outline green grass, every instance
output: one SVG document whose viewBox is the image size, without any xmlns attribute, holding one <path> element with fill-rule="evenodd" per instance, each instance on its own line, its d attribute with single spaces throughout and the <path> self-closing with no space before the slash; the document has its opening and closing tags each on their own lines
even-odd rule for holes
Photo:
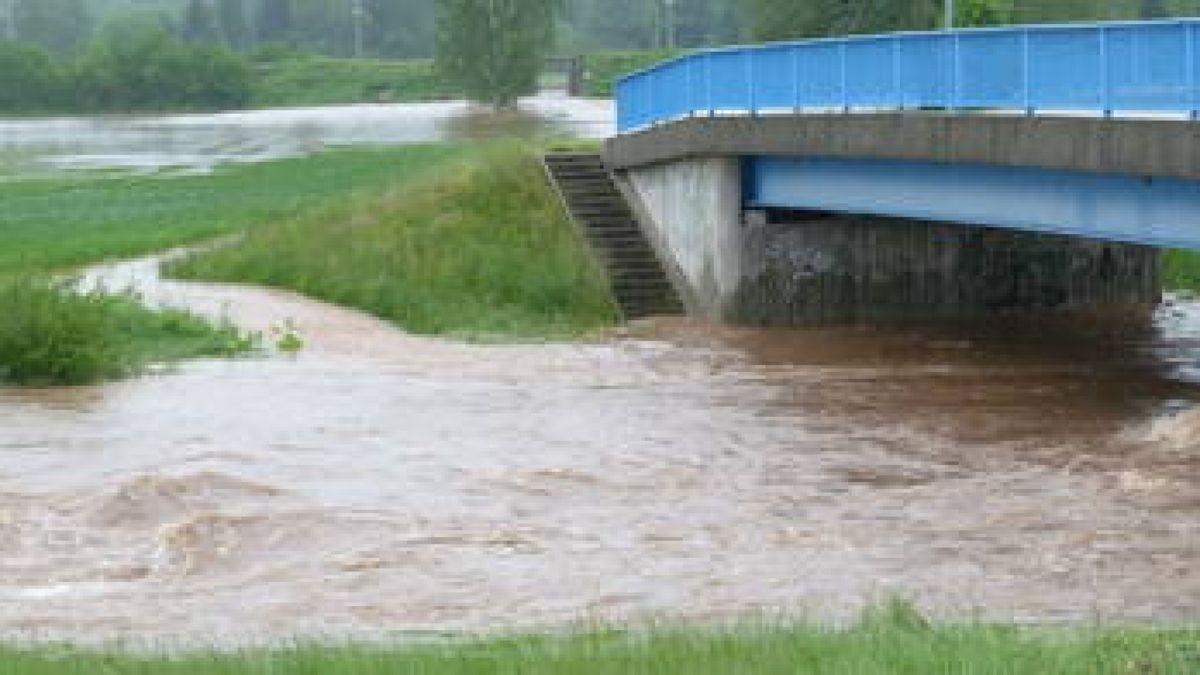
<svg viewBox="0 0 1200 675">
<path fill-rule="evenodd" d="M 1181 250 L 1168 250 L 1164 253 L 1163 262 L 1163 280 L 1165 288 L 1172 291 L 1179 291 L 1200 292 L 1200 252 Z"/>
<path fill-rule="evenodd" d="M 512 638 L 478 642 L 450 641 L 388 648 L 361 646 L 307 646 L 230 654 L 208 653 L 156 656 L 88 652 L 61 647 L 0 650 L 0 674 L 45 675 L 489 675 L 515 674 L 530 675 L 795 675 L 802 674 L 857 675 L 931 675 L 940 673 L 1038 675 L 1162 675 L 1200 672 L 1200 631 L 1089 631 L 1065 633 L 980 625 L 934 626 L 906 620 L 910 612 L 901 608 L 900 618 L 885 608 L 881 616 L 844 630 L 810 627 L 742 627 L 723 630 L 703 629 L 606 630 L 577 636 Z"/>
<path fill-rule="evenodd" d="M 79 177 L 0 183 L 0 274 L 19 272 L 42 272 L 66 269 L 109 258 L 136 256 L 231 233 L 343 198 L 357 190 L 377 190 L 460 154 L 460 147 L 452 145 L 427 145 L 385 150 L 345 150 L 307 157 L 221 168 L 214 175 L 165 177 L 161 176 L 115 178 Z"/>
<path fill-rule="evenodd" d="M 218 324 L 179 310 L 151 310 L 129 295 L 79 294 L 62 285 L 34 278 L 17 278 L 0 281 L 0 365 L 0 382 L 27 385 L 74 385 L 133 375 L 151 364 L 203 356 L 231 356 L 251 349 L 254 341 L 227 324 Z"/>
<path fill-rule="evenodd" d="M 587 74 L 584 87 L 585 95 L 595 97 L 613 97 L 615 82 L 622 76 L 677 56 L 681 52 L 674 50 L 647 50 L 645 51 L 615 51 L 591 53 L 585 56 L 585 70 Z"/>
<path fill-rule="evenodd" d="M 444 81 L 437 73 L 431 60 L 342 59 L 318 56 L 299 56 L 258 64 L 252 105 L 258 107 L 301 106 L 369 102 L 408 102 L 440 100 L 458 97 L 460 93 L 457 87 Z"/>
<path fill-rule="evenodd" d="M 252 283 L 290 289 L 338 304 L 358 308 L 390 320 L 413 332 L 476 338 L 539 338 L 578 335 L 612 323 L 616 315 L 604 277 L 577 231 L 567 219 L 545 179 L 535 148 L 514 142 L 501 142 L 473 148 L 448 165 L 432 168 L 423 175 L 328 206 L 251 229 L 238 243 L 195 256 L 170 266 L 169 273 L 187 278 Z"/>
</svg>

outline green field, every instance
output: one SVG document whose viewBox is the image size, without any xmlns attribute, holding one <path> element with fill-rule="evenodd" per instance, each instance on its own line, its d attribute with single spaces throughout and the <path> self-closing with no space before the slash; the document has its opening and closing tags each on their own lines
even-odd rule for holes
<svg viewBox="0 0 1200 675">
<path fill-rule="evenodd" d="M 187 278 L 251 283 L 290 289 L 327 301 L 368 311 L 414 332 L 475 338 L 543 338 L 575 335 L 613 324 L 616 314 L 602 271 L 560 206 L 542 172 L 537 148 L 514 142 L 498 142 L 474 148 L 440 167 L 433 167 L 410 180 L 396 182 L 384 190 L 366 190 L 323 208 L 271 220 L 248 231 L 237 244 L 207 252 L 171 266 L 167 272 Z"/>
<path fill-rule="evenodd" d="M 339 150 L 310 157 L 220 168 L 215 174 L 198 176 L 102 178 L 84 176 L 0 183 L 0 242 L 0 273 L 62 270 L 108 258 L 135 256 L 212 238 L 306 210 L 359 191 L 378 190 L 419 173 L 460 153 L 460 147 L 426 145 L 394 150 Z"/>
<path fill-rule="evenodd" d="M 234 654 L 198 653 L 159 657 L 77 651 L 67 648 L 0 651 L 0 674 L 25 675 L 551 675 L 929 675 L 940 674 L 987 675 L 1181 675 L 1200 672 L 1200 631 L 1052 631 L 986 626 L 930 626 L 910 611 L 877 610 L 881 616 L 842 631 L 809 627 L 776 628 L 611 630 L 570 637 L 515 638 L 476 642 L 448 641 L 400 647 L 316 646 Z"/>
<path fill-rule="evenodd" d="M 312 55 L 291 57 L 256 65 L 251 106 L 258 107 L 298 106 L 374 102 L 412 102 L 451 99 L 460 96 L 458 88 L 446 82 L 436 72 L 432 60 L 342 59 Z"/>
</svg>

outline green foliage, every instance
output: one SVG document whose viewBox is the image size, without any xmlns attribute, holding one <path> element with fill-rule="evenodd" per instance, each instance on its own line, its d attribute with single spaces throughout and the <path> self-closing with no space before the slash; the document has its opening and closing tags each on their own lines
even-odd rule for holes
<svg viewBox="0 0 1200 675">
<path fill-rule="evenodd" d="M 603 275 L 574 226 L 566 219 L 532 149 L 505 143 L 472 150 L 458 148 L 455 161 L 423 169 L 388 191 L 365 192 L 350 201 L 248 230 L 237 244 L 207 252 L 173 265 L 168 272 L 189 278 L 247 282 L 286 288 L 335 303 L 363 309 L 418 333 L 472 336 L 540 337 L 575 334 L 610 324 L 616 317 Z"/>
<path fill-rule="evenodd" d="M 272 51 L 255 55 L 263 60 L 256 68 L 257 75 L 252 104 L 256 106 L 292 106 L 363 102 L 440 100 L 458 96 L 459 92 L 439 76 L 430 60 L 391 61 L 368 59 L 341 59 L 317 56 L 306 56 Z"/>
<path fill-rule="evenodd" d="M 97 293 L 78 294 L 63 285 L 31 278 L 0 280 L 0 356 L 0 382 L 23 384 L 83 384 L 134 374 L 151 363 L 201 356 L 229 356 L 251 349 L 253 343 L 230 325 L 219 325 L 179 310 L 151 310 L 144 307 L 132 296 Z"/>
<path fill-rule="evenodd" d="M 585 81 L 584 94 L 588 96 L 601 97 L 611 97 L 613 94 L 615 82 L 625 75 L 679 55 L 680 52 L 672 50 L 648 50 L 646 51 L 599 52 L 587 54 L 584 58 Z"/>
<path fill-rule="evenodd" d="M 102 37 L 91 45 L 77 67 L 75 88 L 80 108 L 92 110 L 163 110 L 189 108 L 234 108 L 243 106 L 250 100 L 252 85 L 251 70 L 244 60 L 223 48 L 211 45 L 188 45 L 175 38 L 167 29 L 149 20 L 111 25 Z"/>
<path fill-rule="evenodd" d="M 437 47 L 437 61 L 440 71 L 459 85 L 468 97 L 476 101 L 489 103 L 498 108 L 511 105 L 518 97 L 535 91 L 545 58 L 551 52 L 555 18 L 562 0 L 439 0 Z"/>
<path fill-rule="evenodd" d="M 1200 252 L 1181 250 L 1169 250 L 1163 253 L 1163 284 L 1166 289 L 1176 291 L 1185 291 L 1195 293 L 1200 293 Z"/>
<path fill-rule="evenodd" d="M 809 625 L 744 625 L 713 629 L 664 626 L 645 630 L 611 629 L 576 635 L 409 643 L 401 646 L 298 646 L 231 654 L 197 653 L 163 656 L 89 652 L 63 647 L 0 650 L 0 672 L 35 675 L 377 675 L 405 673 L 427 675 L 470 675 L 474 674 L 571 675 L 927 675 L 936 673 L 982 675 L 1121 675 L 1139 673 L 1170 675 L 1195 673 L 1200 661 L 1200 631 L 1089 630 L 1074 632 L 982 625 L 927 625 L 914 630 L 910 623 L 889 624 L 886 620 L 838 630 Z"/>
<path fill-rule="evenodd" d="M 928 29 L 938 26 L 943 12 L 942 0 L 812 0 L 808 2 L 795 2 L 791 0 L 743 0 L 749 13 L 752 35 L 759 40 L 779 40 L 806 37 L 833 36 L 849 34 Z"/>
<path fill-rule="evenodd" d="M 46 51 L 36 46 L 0 41 L 0 110 L 30 112 L 47 110 L 56 107 L 64 94 L 64 74 Z"/>
</svg>

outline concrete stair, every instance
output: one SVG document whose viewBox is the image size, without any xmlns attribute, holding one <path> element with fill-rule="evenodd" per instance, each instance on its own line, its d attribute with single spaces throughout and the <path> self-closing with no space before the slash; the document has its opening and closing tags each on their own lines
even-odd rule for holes
<svg viewBox="0 0 1200 675">
<path fill-rule="evenodd" d="M 682 304 L 654 251 L 604 164 L 600 154 L 556 153 L 544 157 L 547 173 L 571 216 L 606 266 L 613 293 L 625 319 L 630 320 L 655 315 L 682 314 Z"/>
</svg>

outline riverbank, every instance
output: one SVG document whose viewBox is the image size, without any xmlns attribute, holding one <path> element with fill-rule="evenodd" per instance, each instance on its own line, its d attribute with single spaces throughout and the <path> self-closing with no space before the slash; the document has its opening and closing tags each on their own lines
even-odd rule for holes
<svg viewBox="0 0 1200 675">
<path fill-rule="evenodd" d="M 871 611 L 858 626 L 841 630 L 811 626 L 776 627 L 611 629 L 574 636 L 519 637 L 479 641 L 414 639 L 404 646 L 310 646 L 238 653 L 191 653 L 155 656 L 85 651 L 60 647 L 41 649 L 0 648 L 0 671 L 30 675 L 92 675 L 100 670 L 109 675 L 260 675 L 306 673 L 325 675 L 361 675 L 405 672 L 426 675 L 468 675 L 476 673 L 521 673 L 527 675 L 630 675 L 725 675 L 732 672 L 787 675 L 796 673 L 866 675 L 946 673 L 1067 675 L 1184 674 L 1200 669 L 1200 631 L 1058 630 L 980 625 L 931 625 L 905 605 Z"/>
<path fill-rule="evenodd" d="M 616 312 L 601 268 L 547 184 L 537 146 L 515 142 L 495 142 L 465 150 L 443 167 L 428 167 L 411 180 L 394 183 L 383 190 L 367 190 L 323 208 L 273 220 L 246 230 L 235 244 L 206 251 L 167 266 L 167 274 L 185 279 L 245 283 L 287 289 L 329 302 L 366 311 L 414 333 L 489 339 L 540 339 L 580 335 L 614 324 Z"/>
</svg>

